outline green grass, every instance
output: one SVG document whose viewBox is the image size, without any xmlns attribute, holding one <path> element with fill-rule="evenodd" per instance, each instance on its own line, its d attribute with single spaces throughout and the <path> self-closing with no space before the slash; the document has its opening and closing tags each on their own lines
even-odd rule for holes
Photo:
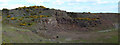
<svg viewBox="0 0 120 45">
<path fill-rule="evenodd" d="M 118 43 L 118 36 L 110 36 L 112 37 L 107 39 L 101 38 L 96 39 L 99 41 L 102 41 L 104 43 Z"/>
<path fill-rule="evenodd" d="M 118 36 L 111 36 L 111 38 L 106 39 L 105 40 L 103 36 L 103 38 L 99 37 L 101 38 L 89 39 L 85 39 L 75 40 L 67 41 L 71 43 L 71 42 L 78 43 L 118 43 Z"/>
<path fill-rule="evenodd" d="M 3 38 L 2 36 L 3 40 L 6 40 L 2 42 L 9 43 L 45 43 L 43 42 L 48 43 L 52 43 L 49 41 L 45 41 L 45 38 L 41 37 L 34 33 L 26 29 L 22 29 L 16 28 L 14 26 L 14 28 L 11 26 L 4 26 L 3 29 L 4 33 L 3 31 Z M 19 31 L 16 30 L 20 29 L 19 30 Z M 13 28 L 10 28 L 11 27 Z M 23 30 L 24 30 L 24 31 L 23 32 Z M 25 32 L 25 30 L 26 30 L 26 31 Z M 40 41 L 41 40 L 43 41 Z"/>
<path fill-rule="evenodd" d="M 47 41 L 45 41 L 46 39 L 40 36 L 39 36 L 36 34 L 27 29 L 24 29 L 18 28 L 8 25 L 3 24 L 4 26 L 3 27 L 3 31 L 5 31 L 3 34 L 3 40 L 6 40 L 2 42 L 8 43 L 12 43 L 10 42 L 15 43 L 13 42 L 18 43 L 55 43 L 55 41 L 48 41 L 48 38 Z M 104 32 L 92 31 L 96 33 L 93 34 L 100 36 L 99 37 L 95 37 L 93 38 L 89 37 L 88 39 L 83 38 L 76 40 L 72 40 L 66 41 L 66 38 L 61 38 L 57 40 L 61 42 L 68 42 L 69 43 L 74 42 L 72 43 L 76 42 L 74 43 L 81 43 L 79 42 L 84 43 L 118 43 L 118 38 L 117 31 L 119 30 L 114 29 L 110 29 L 113 31 L 108 32 Z M 109 38 L 104 38 L 107 36 L 111 37 Z M 89 34 L 91 32 L 85 32 Z M 42 40 L 44 41 L 39 41 L 39 39 Z"/>
<path fill-rule="evenodd" d="M 2 19 L 0 17 L 0 44 L 2 44 L 2 22 L 1 24 Z"/>
<path fill-rule="evenodd" d="M 92 34 L 98 35 L 96 36 L 92 35 L 94 36 L 89 36 L 89 38 L 85 39 L 87 38 L 81 38 L 77 40 L 71 40 L 66 42 L 70 42 L 71 44 L 71 42 L 80 43 L 118 43 L 118 30 L 113 29 L 115 30 L 111 29 L 113 30 L 109 32 L 96 32 L 96 31 Z M 89 34 L 91 34 L 90 31 Z"/>
</svg>

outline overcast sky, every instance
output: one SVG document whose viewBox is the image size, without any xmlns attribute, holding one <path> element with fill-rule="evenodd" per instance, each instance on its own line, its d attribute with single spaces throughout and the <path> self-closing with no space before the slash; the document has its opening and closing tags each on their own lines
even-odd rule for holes
<svg viewBox="0 0 120 45">
<path fill-rule="evenodd" d="M 53 8 L 58 9 L 65 10 L 69 12 L 94 12 L 92 13 L 101 12 L 110 12 L 117 13 L 118 11 L 118 4 L 119 0 L 0 0 L 0 9 L 6 8 L 11 9 L 24 6 L 31 6 L 38 5 L 38 6 L 42 5 L 49 8 Z"/>
</svg>

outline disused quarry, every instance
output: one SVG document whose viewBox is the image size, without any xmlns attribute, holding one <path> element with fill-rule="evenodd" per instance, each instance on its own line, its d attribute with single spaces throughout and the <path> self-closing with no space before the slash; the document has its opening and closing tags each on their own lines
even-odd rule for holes
<svg viewBox="0 0 120 45">
<path fill-rule="evenodd" d="M 48 39 L 53 39 L 58 40 L 55 38 L 70 38 L 70 40 L 73 39 L 86 38 L 87 40 L 89 36 L 93 36 L 91 35 L 95 33 L 88 34 L 85 32 L 100 31 L 100 30 L 113 29 L 115 27 L 115 23 L 117 23 L 118 17 L 117 19 L 118 15 L 117 13 L 89 13 L 91 12 L 87 13 L 80 13 L 68 12 L 60 10 L 50 9 L 43 6 L 31 6 L 29 7 L 21 7 L 14 9 L 9 10 L 7 9 L 3 9 L 2 12 L 3 22 L 2 20 L 3 25 L 10 25 L 17 28 L 23 29 L 27 29 L 36 34 L 40 36 L 44 37 Z M 91 38 L 98 36 L 96 35 Z M 82 33 L 86 33 L 87 34 L 82 34 Z"/>
</svg>

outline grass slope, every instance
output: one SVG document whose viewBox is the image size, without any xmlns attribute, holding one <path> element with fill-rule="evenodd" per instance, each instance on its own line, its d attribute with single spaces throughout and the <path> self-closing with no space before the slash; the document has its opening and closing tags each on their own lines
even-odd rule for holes
<svg viewBox="0 0 120 45">
<path fill-rule="evenodd" d="M 13 27 L 9 25 L 6 26 L 5 24 L 3 27 L 3 35 L 2 39 L 3 37 L 3 42 L 8 43 L 53 43 L 48 40 L 42 37 L 41 37 L 34 33 L 29 30 L 25 29 L 21 29 L 14 27 Z"/>
</svg>

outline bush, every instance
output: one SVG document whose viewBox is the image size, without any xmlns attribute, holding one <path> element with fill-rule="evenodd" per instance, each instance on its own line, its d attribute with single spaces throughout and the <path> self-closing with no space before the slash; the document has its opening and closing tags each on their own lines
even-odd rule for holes
<svg viewBox="0 0 120 45">
<path fill-rule="evenodd" d="M 20 26 L 25 26 L 27 24 L 25 23 L 20 23 Z"/>
<path fill-rule="evenodd" d="M 23 8 L 27 8 L 25 5 Z"/>
<path fill-rule="evenodd" d="M 29 18 L 27 15 L 25 18 Z"/>
<path fill-rule="evenodd" d="M 28 23 L 29 26 L 33 25 L 31 24 L 33 23 Z"/>
<path fill-rule="evenodd" d="M 42 13 L 42 11 L 39 11 L 39 13 Z"/>
<path fill-rule="evenodd" d="M 22 18 L 18 19 L 21 21 L 24 19 Z"/>
<path fill-rule="evenodd" d="M 12 16 L 8 15 L 7 18 L 10 18 Z"/>
<path fill-rule="evenodd" d="M 44 15 L 40 15 L 40 18 L 44 17 Z"/>
<path fill-rule="evenodd" d="M 27 9 L 25 10 L 28 12 L 31 10 Z"/>
<path fill-rule="evenodd" d="M 26 17 L 21 17 L 24 18 Z"/>
<path fill-rule="evenodd" d="M 21 10 L 23 8 L 21 7 L 17 8 Z"/>
<path fill-rule="evenodd" d="M 39 7 L 44 8 L 45 8 L 47 7 L 41 6 Z"/>
<path fill-rule="evenodd" d="M 32 18 L 38 18 L 38 16 L 36 15 Z"/>
<path fill-rule="evenodd" d="M 34 6 L 35 9 L 40 8 L 36 6 L 35 8 Z"/>
<path fill-rule="evenodd" d="M 33 18 L 33 16 L 28 16 L 31 18 Z"/>
<path fill-rule="evenodd" d="M 49 17 L 51 16 L 47 16 L 45 17 Z"/>
<path fill-rule="evenodd" d="M 36 15 L 36 13 L 31 13 L 34 15 Z"/>
<path fill-rule="evenodd" d="M 97 15 L 95 13 L 91 15 Z"/>
<path fill-rule="evenodd" d="M 90 14 L 92 12 L 87 12 Z"/>
<path fill-rule="evenodd" d="M 23 15 L 25 16 L 27 14 L 24 13 Z"/>
<path fill-rule="evenodd" d="M 32 21 L 35 21 L 35 19 L 32 19 Z"/>
<path fill-rule="evenodd" d="M 14 13 L 9 13 L 12 14 Z"/>
<path fill-rule="evenodd" d="M 12 17 L 11 20 L 16 20 L 16 18 L 14 17 Z"/>
</svg>

